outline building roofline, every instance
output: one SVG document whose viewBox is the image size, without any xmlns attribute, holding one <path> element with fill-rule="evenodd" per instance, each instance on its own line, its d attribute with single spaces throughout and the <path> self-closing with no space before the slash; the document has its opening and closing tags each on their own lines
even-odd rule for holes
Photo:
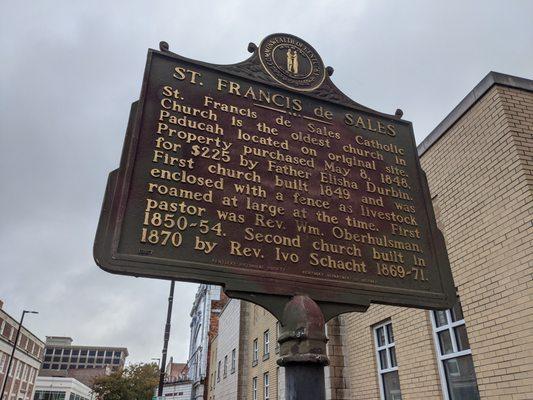
<svg viewBox="0 0 533 400">
<path fill-rule="evenodd" d="M 22 326 L 22 330 L 21 331 L 31 335 L 32 339 L 36 339 L 34 341 L 38 342 L 43 345 L 44 348 L 46 343 L 42 340 L 31 331 L 23 324 Z M 17 329 L 18 325 L 20 322 L 20 320 L 18 320 L 8 313 L 5 309 L 1 308 L 0 307 L 0 312 L 3 313 L 14 321 L 16 325 L 14 328 Z"/>
<path fill-rule="evenodd" d="M 446 133 L 461 117 L 495 85 L 499 85 L 522 90 L 533 92 L 533 80 L 528 79 L 491 71 L 468 93 L 465 97 L 429 134 L 417 147 L 419 158 Z"/>
</svg>

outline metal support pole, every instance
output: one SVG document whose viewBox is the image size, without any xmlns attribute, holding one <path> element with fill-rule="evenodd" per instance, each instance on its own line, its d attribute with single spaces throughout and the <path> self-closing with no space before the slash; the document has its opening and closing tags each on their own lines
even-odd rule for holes
<svg viewBox="0 0 533 400">
<path fill-rule="evenodd" d="M 167 317 L 166 321 L 164 337 L 164 342 L 163 346 L 161 363 L 160 368 L 160 376 L 158 390 L 158 397 L 162 397 L 163 393 L 163 387 L 164 383 L 166 362 L 168 346 L 169 336 L 170 338 L 171 320 L 172 310 L 174 291 L 175 282 L 171 281 L 170 291 L 168 301 Z"/>
<path fill-rule="evenodd" d="M 324 366 L 328 365 L 329 361 L 326 354 L 326 348 L 327 338 L 325 332 L 325 323 L 323 314 L 320 308 L 312 299 L 305 295 L 296 295 L 285 306 L 281 323 L 281 332 L 278 341 L 280 345 L 280 357 L 276 362 L 281 366 L 285 367 L 286 400 L 325 400 L 325 389 Z"/>
</svg>

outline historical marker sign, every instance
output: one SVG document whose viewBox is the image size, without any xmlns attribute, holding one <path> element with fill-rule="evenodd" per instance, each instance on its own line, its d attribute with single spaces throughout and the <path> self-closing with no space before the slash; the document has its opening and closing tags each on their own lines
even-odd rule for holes
<svg viewBox="0 0 533 400">
<path fill-rule="evenodd" d="M 266 37 L 250 59 L 240 64 L 221 66 L 190 60 L 167 51 L 149 51 L 140 100 L 132 109 L 120 169 L 111 174 L 95 244 L 95 259 L 103 269 L 116 273 L 221 284 L 231 291 L 279 295 L 305 293 L 317 301 L 361 305 L 373 302 L 421 307 L 448 307 L 454 300 L 454 288 L 442 236 L 436 226 L 425 177 L 420 168 L 411 123 L 391 115 L 381 114 L 351 101 L 333 85 L 318 54 L 309 44 L 291 35 L 277 34 Z"/>
</svg>

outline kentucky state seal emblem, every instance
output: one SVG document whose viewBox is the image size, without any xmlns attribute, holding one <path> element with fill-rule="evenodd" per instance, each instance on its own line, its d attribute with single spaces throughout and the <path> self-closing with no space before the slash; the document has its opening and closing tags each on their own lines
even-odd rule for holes
<svg viewBox="0 0 533 400">
<path fill-rule="evenodd" d="M 280 33 L 276 33 L 268 36 L 263 40 L 259 46 L 259 54 L 261 63 L 269 75 L 277 82 L 289 88 L 300 91 L 311 91 L 319 87 L 325 79 L 326 73 L 324 65 L 319 55 L 307 42 L 293 35 Z"/>
</svg>

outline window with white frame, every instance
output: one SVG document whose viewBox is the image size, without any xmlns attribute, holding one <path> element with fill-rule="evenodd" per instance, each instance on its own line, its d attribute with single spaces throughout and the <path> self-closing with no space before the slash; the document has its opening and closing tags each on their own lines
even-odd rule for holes
<svg viewBox="0 0 533 400">
<path fill-rule="evenodd" d="M 263 335 L 263 339 L 264 344 L 263 349 L 263 358 L 264 360 L 269 358 L 269 343 L 270 341 L 269 330 L 266 330 Z"/>
<path fill-rule="evenodd" d="M 459 400 L 463 399 L 476 400 L 480 399 L 470 347 L 466 330 L 466 326 L 460 302 L 458 301 L 452 309 L 440 311 L 431 311 L 431 317 L 436 350 L 439 361 L 439 371 L 442 383 L 444 400 Z"/>
<path fill-rule="evenodd" d="M 269 392 L 269 373 L 267 372 L 266 371 L 263 375 L 264 393 L 264 400 L 268 400 L 270 399 Z"/>
<path fill-rule="evenodd" d="M 257 400 L 258 382 L 257 376 L 252 379 L 252 400 Z"/>
<path fill-rule="evenodd" d="M 258 340 L 257 338 L 253 340 L 252 358 L 252 365 L 255 366 L 258 362 Z"/>
<path fill-rule="evenodd" d="M 375 342 L 378 372 L 379 378 L 380 394 L 382 400 L 402 400 L 398 372 L 398 366 L 395 349 L 394 335 L 391 320 L 376 326 L 373 329 Z"/>
<path fill-rule="evenodd" d="M 231 373 L 234 373 L 236 369 L 236 350 L 235 347 L 232 351 L 231 358 Z"/>
</svg>

